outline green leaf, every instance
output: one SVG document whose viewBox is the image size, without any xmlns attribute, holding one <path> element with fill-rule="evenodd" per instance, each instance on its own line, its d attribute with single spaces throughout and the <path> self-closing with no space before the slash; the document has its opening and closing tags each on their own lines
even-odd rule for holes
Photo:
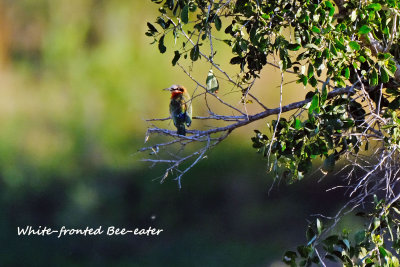
<svg viewBox="0 0 400 267">
<path fill-rule="evenodd" d="M 247 51 L 248 47 L 247 42 L 246 40 L 241 40 L 240 42 L 239 40 L 239 45 L 241 49 L 243 52 Z"/>
<path fill-rule="evenodd" d="M 165 47 L 164 42 L 165 35 L 163 35 L 159 40 L 158 48 L 159 48 L 160 53 L 165 53 L 167 48 Z"/>
<path fill-rule="evenodd" d="M 326 7 L 330 7 L 328 8 L 334 7 L 332 2 L 331 2 L 328 0 L 324 2 Z"/>
<path fill-rule="evenodd" d="M 170 10 L 172 10 L 174 7 L 174 1 L 172 0 L 167 0 L 165 4 L 167 5 Z"/>
<path fill-rule="evenodd" d="M 290 44 L 286 47 L 290 50 L 293 51 L 298 51 L 301 47 L 301 45 L 296 43 L 292 44 Z"/>
<path fill-rule="evenodd" d="M 365 34 L 369 33 L 372 29 L 368 26 L 366 25 L 362 25 L 364 26 L 361 26 L 358 33 L 361 34 Z"/>
<path fill-rule="evenodd" d="M 318 234 L 319 235 L 322 233 L 323 225 L 321 221 L 317 218 L 316 221 L 317 228 Z"/>
<path fill-rule="evenodd" d="M 393 77 L 397 69 L 396 63 L 391 59 L 388 61 L 388 65 L 384 67 L 386 68 L 386 70 L 391 77 Z"/>
<path fill-rule="evenodd" d="M 196 45 L 191 49 L 190 56 L 191 60 L 193 61 L 197 61 L 199 57 L 199 47 L 200 46 Z"/>
<path fill-rule="evenodd" d="M 308 158 L 308 159 L 301 160 L 298 165 L 297 168 L 299 172 L 304 174 L 309 172 L 312 168 L 312 164 L 311 159 Z"/>
<path fill-rule="evenodd" d="M 335 56 L 339 55 L 337 54 L 337 50 L 333 43 L 331 43 L 330 48 L 331 53 Z"/>
<path fill-rule="evenodd" d="M 364 240 L 366 235 L 366 231 L 365 230 L 362 230 L 358 231 L 355 235 L 355 241 L 357 245 L 361 244 Z"/>
<path fill-rule="evenodd" d="M 371 72 L 369 82 L 371 86 L 374 86 L 378 84 L 378 75 L 376 69 L 373 69 L 372 74 Z"/>
<path fill-rule="evenodd" d="M 162 7 L 160 7 L 159 10 L 160 13 L 165 14 L 166 14 L 166 10 Z"/>
<path fill-rule="evenodd" d="M 314 75 L 314 68 L 312 64 L 310 63 L 308 67 L 307 76 L 308 80 L 309 79 Z"/>
<path fill-rule="evenodd" d="M 151 33 L 158 32 L 157 30 L 151 23 L 147 22 L 147 27 L 148 25 L 149 30 Z"/>
<path fill-rule="evenodd" d="M 241 64 L 243 60 L 244 59 L 239 56 L 237 56 L 232 58 L 231 57 L 230 64 L 236 65 L 234 64 Z"/>
<path fill-rule="evenodd" d="M 379 3 L 373 3 L 371 4 L 370 4 L 365 8 L 370 9 L 374 9 L 372 10 L 377 11 L 381 10 L 382 7 L 381 6 Z"/>
<path fill-rule="evenodd" d="M 367 59 L 363 56 L 359 56 L 358 58 L 360 62 L 364 63 L 366 60 Z"/>
<path fill-rule="evenodd" d="M 310 85 L 314 87 L 316 87 L 318 83 L 317 79 L 313 76 L 313 78 L 312 76 L 309 80 Z"/>
<path fill-rule="evenodd" d="M 217 93 L 219 88 L 219 83 L 212 70 L 209 70 L 209 72 L 206 81 L 206 86 L 207 90 L 213 93 Z"/>
<path fill-rule="evenodd" d="M 302 125 L 300 120 L 296 118 L 295 121 L 295 122 L 294 126 L 296 130 L 302 129 L 301 128 Z"/>
<path fill-rule="evenodd" d="M 325 103 L 326 100 L 328 95 L 327 89 L 327 85 L 329 84 L 330 79 L 329 77 L 325 83 L 324 81 L 324 83 L 321 90 L 321 104 Z"/>
<path fill-rule="evenodd" d="M 186 5 L 182 8 L 181 13 L 181 19 L 184 24 L 187 24 L 189 20 L 189 7 L 190 6 Z"/>
<path fill-rule="evenodd" d="M 379 251 L 381 256 L 384 258 L 388 256 L 388 251 L 384 248 L 381 246 L 379 246 Z"/>
<path fill-rule="evenodd" d="M 257 27 L 255 26 L 253 26 L 249 34 L 250 36 L 250 42 L 254 44 L 257 44 L 258 40 L 258 38 L 261 36 L 257 35 Z"/>
<path fill-rule="evenodd" d="M 313 44 L 309 44 L 311 43 L 307 44 L 306 43 L 305 48 L 310 48 L 308 49 L 312 48 L 311 49 L 319 50 L 319 47 L 317 45 Z"/>
<path fill-rule="evenodd" d="M 297 253 L 293 251 L 286 251 L 284 255 L 286 257 L 293 259 L 293 258 L 297 258 Z"/>
<path fill-rule="evenodd" d="M 220 31 L 221 27 L 222 27 L 222 23 L 220 17 L 217 15 L 215 15 L 214 23 L 217 30 Z"/>
<path fill-rule="evenodd" d="M 173 59 L 172 61 L 172 65 L 175 66 L 179 59 L 180 59 L 181 55 L 178 50 L 174 51 L 175 54 Z"/>
<path fill-rule="evenodd" d="M 325 6 L 330 9 L 329 12 L 329 16 L 331 17 L 333 16 L 335 12 L 335 8 L 333 4 L 329 1 L 325 1 Z"/>
<path fill-rule="evenodd" d="M 350 41 L 349 44 L 350 48 L 356 51 L 360 50 L 360 46 L 357 42 L 353 41 Z"/>
<path fill-rule="evenodd" d="M 376 230 L 381 224 L 381 220 L 380 222 L 379 218 L 374 218 L 373 223 L 373 227 L 374 225 L 373 230 Z"/>
<path fill-rule="evenodd" d="M 389 80 L 389 76 L 385 69 L 385 68 L 382 67 L 380 70 L 381 74 L 381 80 L 383 83 L 387 83 Z"/>
<path fill-rule="evenodd" d="M 307 258 L 310 252 L 311 252 L 311 248 L 309 247 L 307 247 L 303 245 L 302 246 L 298 246 L 297 249 L 297 250 L 299 253 L 301 257 L 306 258 Z"/>
<path fill-rule="evenodd" d="M 160 25 L 163 29 L 166 29 L 166 24 L 163 18 L 162 17 L 158 17 L 156 23 Z"/>
<path fill-rule="evenodd" d="M 308 111 L 309 111 L 309 114 L 312 114 L 315 110 L 318 114 L 319 112 L 319 94 L 314 94 L 313 98 L 312 99 L 311 104 Z"/>
<path fill-rule="evenodd" d="M 318 27 L 314 26 L 313 26 L 311 30 L 312 30 L 312 32 L 320 34 L 318 33 L 321 33 L 321 31 Z"/>
<path fill-rule="evenodd" d="M 283 262 L 284 262 L 288 264 L 295 264 L 295 260 L 297 257 L 297 253 L 293 251 L 286 251 L 283 258 Z"/>
<path fill-rule="evenodd" d="M 344 77 L 347 79 L 351 78 L 350 77 L 350 71 L 349 67 L 346 67 L 344 71 L 346 71 L 344 73 Z"/>
<path fill-rule="evenodd" d="M 378 59 L 382 61 L 389 59 L 391 56 L 391 54 L 389 53 L 379 53 L 378 55 Z"/>
<path fill-rule="evenodd" d="M 269 20 L 270 19 L 270 15 L 264 13 L 263 15 L 262 13 L 262 18 L 266 20 Z"/>
<path fill-rule="evenodd" d="M 302 74 L 302 76 L 301 74 L 299 79 L 298 82 L 299 84 L 300 82 L 303 83 L 304 87 L 305 86 L 308 84 L 308 80 L 306 76 Z"/>
<path fill-rule="evenodd" d="M 193 2 L 189 2 L 189 11 L 191 12 L 195 12 L 197 9 L 197 5 Z"/>
<path fill-rule="evenodd" d="M 326 173 L 328 173 L 334 170 L 335 164 L 335 156 L 336 155 L 332 154 L 330 155 L 325 159 L 323 163 L 322 170 Z"/>
<path fill-rule="evenodd" d="M 346 47 L 343 42 L 343 41 L 336 38 L 335 41 L 336 47 L 341 50 L 344 51 L 346 51 Z"/>
<path fill-rule="evenodd" d="M 332 235 L 328 237 L 324 240 L 323 241 L 324 244 L 329 247 L 333 247 L 337 244 L 339 240 L 339 236 L 337 235 Z"/>
</svg>

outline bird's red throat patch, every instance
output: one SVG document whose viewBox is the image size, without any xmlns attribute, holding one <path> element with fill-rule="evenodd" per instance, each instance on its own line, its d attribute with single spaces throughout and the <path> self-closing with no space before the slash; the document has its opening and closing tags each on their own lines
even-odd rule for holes
<svg viewBox="0 0 400 267">
<path fill-rule="evenodd" d="M 172 91 L 171 94 L 171 98 L 175 98 L 181 95 L 182 95 L 183 92 L 176 90 L 177 91 Z"/>
</svg>

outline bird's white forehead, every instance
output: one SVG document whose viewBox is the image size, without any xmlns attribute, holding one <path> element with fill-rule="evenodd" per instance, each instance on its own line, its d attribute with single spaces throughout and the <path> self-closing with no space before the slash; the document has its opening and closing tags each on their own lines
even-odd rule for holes
<svg viewBox="0 0 400 267">
<path fill-rule="evenodd" d="M 178 85 L 175 84 L 171 86 L 170 89 L 173 90 L 177 89 L 182 86 Z"/>
</svg>

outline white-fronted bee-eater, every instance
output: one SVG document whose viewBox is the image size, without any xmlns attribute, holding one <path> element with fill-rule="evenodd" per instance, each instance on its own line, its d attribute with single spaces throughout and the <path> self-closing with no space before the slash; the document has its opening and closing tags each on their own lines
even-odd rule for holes
<svg viewBox="0 0 400 267">
<path fill-rule="evenodd" d="M 186 135 L 186 131 L 185 126 L 188 127 L 191 125 L 192 119 L 192 109 L 190 96 L 186 88 L 180 85 L 172 85 L 171 87 L 164 89 L 170 91 L 171 97 L 169 108 L 171 117 L 177 130 L 177 134 L 182 135 Z"/>
</svg>

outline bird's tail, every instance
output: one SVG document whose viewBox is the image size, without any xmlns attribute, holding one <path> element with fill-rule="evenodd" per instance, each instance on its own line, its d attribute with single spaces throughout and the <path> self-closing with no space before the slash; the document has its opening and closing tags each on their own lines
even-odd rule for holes
<svg viewBox="0 0 400 267">
<path fill-rule="evenodd" d="M 181 124 L 179 124 L 175 127 L 177 127 L 177 134 L 185 136 L 186 134 L 185 126 L 182 122 Z"/>
</svg>

